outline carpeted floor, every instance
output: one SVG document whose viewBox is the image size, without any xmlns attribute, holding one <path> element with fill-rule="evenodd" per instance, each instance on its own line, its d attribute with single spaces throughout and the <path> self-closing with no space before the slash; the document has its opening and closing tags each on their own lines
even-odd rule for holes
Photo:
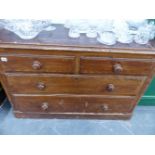
<svg viewBox="0 0 155 155">
<path fill-rule="evenodd" d="M 54 119 L 18 119 L 13 116 L 11 107 L 8 101 L 6 100 L 5 99 L 5 104 L 0 109 L 0 135 L 124 135 L 145 134 L 154 135 L 155 133 L 155 107 L 147 106 L 139 106 L 135 109 L 134 114 L 131 120 L 126 121 L 122 121 L 118 120 L 119 121 L 105 120 L 86 120 Z"/>
</svg>

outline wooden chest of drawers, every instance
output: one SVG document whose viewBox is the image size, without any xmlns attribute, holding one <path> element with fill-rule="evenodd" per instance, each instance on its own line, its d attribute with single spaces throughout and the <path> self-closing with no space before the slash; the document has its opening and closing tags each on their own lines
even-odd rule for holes
<svg viewBox="0 0 155 155">
<path fill-rule="evenodd" d="M 37 40 L 33 40 L 25 42 L 15 36 L 8 33 L 2 33 L 9 36 L 6 37 L 0 34 L 0 69 L 1 81 L 9 99 L 12 104 L 15 116 L 21 118 L 86 118 L 109 119 L 127 119 L 131 117 L 133 110 L 149 84 L 154 75 L 155 59 L 155 55 L 154 42 L 148 46 L 126 45 L 117 44 L 116 46 L 107 46 L 99 45 L 93 40 L 90 45 L 84 38 L 83 43 L 79 42 L 75 43 L 74 39 L 65 38 L 63 37 L 58 40 L 55 35 L 51 40 L 47 37 L 48 43 L 44 42 L 38 44 Z"/>
</svg>

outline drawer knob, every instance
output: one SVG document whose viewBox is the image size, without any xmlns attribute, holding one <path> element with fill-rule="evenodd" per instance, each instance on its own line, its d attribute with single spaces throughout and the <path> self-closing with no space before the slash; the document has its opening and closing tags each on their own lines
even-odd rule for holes
<svg viewBox="0 0 155 155">
<path fill-rule="evenodd" d="M 115 64 L 114 67 L 114 71 L 116 74 L 120 74 L 123 70 L 123 66 L 122 68 L 121 64 Z"/>
<path fill-rule="evenodd" d="M 107 91 L 111 92 L 114 91 L 115 88 L 113 84 L 108 84 L 107 87 Z"/>
<path fill-rule="evenodd" d="M 47 102 L 44 102 L 44 104 L 43 102 L 41 107 L 43 111 L 47 110 L 49 107 Z"/>
<path fill-rule="evenodd" d="M 36 70 L 37 70 L 41 69 L 41 65 L 42 66 L 40 62 L 38 61 L 34 61 L 32 65 L 32 68 Z"/>
<path fill-rule="evenodd" d="M 43 82 L 39 82 L 37 85 L 37 87 L 39 90 L 43 90 L 47 87 L 46 86 Z"/>
<path fill-rule="evenodd" d="M 109 109 L 108 105 L 104 104 L 105 105 L 101 105 L 101 109 L 104 111 L 107 111 Z"/>
</svg>

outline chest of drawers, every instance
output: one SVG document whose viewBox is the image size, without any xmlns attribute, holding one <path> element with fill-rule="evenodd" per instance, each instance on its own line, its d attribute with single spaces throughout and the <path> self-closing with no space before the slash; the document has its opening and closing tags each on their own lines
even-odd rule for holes
<svg viewBox="0 0 155 155">
<path fill-rule="evenodd" d="M 125 45 L 107 46 L 99 45 L 94 42 L 90 43 L 83 39 L 83 43 L 77 42 L 73 39 L 63 38 L 58 40 L 55 35 L 50 41 L 50 44 L 45 42 L 38 44 L 38 40 L 33 40 L 25 42 L 8 33 L 2 33 L 9 36 L 6 37 L 2 35 L 0 37 L 0 72 L 2 84 L 12 105 L 15 116 L 19 118 L 75 118 L 120 119 L 126 119 L 130 118 L 136 105 L 154 76 L 155 58 L 153 43 L 149 46 L 142 46 L 138 47 L 134 45 Z"/>
</svg>

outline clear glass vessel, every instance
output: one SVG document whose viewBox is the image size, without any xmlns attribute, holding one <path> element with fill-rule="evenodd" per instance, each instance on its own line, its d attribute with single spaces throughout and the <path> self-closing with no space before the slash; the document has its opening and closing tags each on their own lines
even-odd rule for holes
<svg viewBox="0 0 155 155">
<path fill-rule="evenodd" d="M 150 38 L 150 30 L 146 27 L 140 27 L 137 32 L 137 33 L 134 38 L 134 41 L 139 44 L 147 44 L 149 42 Z"/>
<path fill-rule="evenodd" d="M 134 36 L 132 35 L 128 32 L 122 32 L 120 33 L 116 33 L 117 41 L 121 43 L 125 43 L 128 44 L 133 42 Z"/>
<path fill-rule="evenodd" d="M 141 26 L 137 29 L 137 33 L 134 37 L 134 41 L 139 44 L 146 44 L 150 41 L 148 40 L 152 40 L 155 36 L 155 25 L 151 23 L 149 23 Z"/>
<path fill-rule="evenodd" d="M 53 23 L 49 20 L 45 21 L 37 20 L 25 20 L 19 19 L 21 20 L 6 20 L 2 21 L 4 22 L 4 28 L 15 33 L 16 34 L 21 38 L 24 39 L 32 39 L 36 37 L 40 32 L 44 30 L 47 31 L 51 31 L 55 30 L 55 26 L 54 28 L 51 24 Z"/>
<path fill-rule="evenodd" d="M 143 19 L 141 20 L 69 20 L 65 22 L 64 27 L 68 29 L 69 29 L 69 37 L 74 38 L 79 38 L 81 33 L 87 34 L 86 35 L 86 37 L 91 38 L 97 38 L 97 42 L 98 41 L 103 44 L 110 45 L 112 45 L 116 43 L 117 41 L 121 43 L 125 43 L 128 44 L 133 42 L 134 41 L 139 44 L 146 44 L 152 39 L 155 37 L 155 27 L 154 23 L 149 23 L 148 20 Z"/>
<path fill-rule="evenodd" d="M 0 20 L 0 29 L 4 28 L 17 34 L 20 38 L 25 39 L 32 39 L 36 37 L 41 31 L 52 31 L 56 29 L 52 24 L 62 24 L 67 30 L 68 28 L 68 36 L 71 38 L 78 39 L 82 33 L 83 34 L 88 38 L 93 38 L 95 39 L 102 44 L 111 45 L 115 44 L 117 42 L 123 43 L 127 43 L 128 44 L 133 42 L 133 41 L 139 44 L 146 44 L 151 40 L 155 38 L 155 23 L 150 22 L 150 20 L 141 19 L 137 20 L 106 20 L 108 19 L 100 20 L 90 20 L 86 19 L 76 20 L 24 20 L 20 19 L 16 20 L 12 20 Z"/>
<path fill-rule="evenodd" d="M 74 38 L 79 38 L 80 36 L 80 34 L 78 28 L 74 27 L 70 29 L 69 32 L 69 37 Z"/>
<path fill-rule="evenodd" d="M 102 32 L 104 33 L 100 33 L 98 39 L 97 39 L 100 43 L 108 45 L 114 45 L 116 42 L 117 41 L 116 38 L 115 34 L 112 32 Z"/>
</svg>

